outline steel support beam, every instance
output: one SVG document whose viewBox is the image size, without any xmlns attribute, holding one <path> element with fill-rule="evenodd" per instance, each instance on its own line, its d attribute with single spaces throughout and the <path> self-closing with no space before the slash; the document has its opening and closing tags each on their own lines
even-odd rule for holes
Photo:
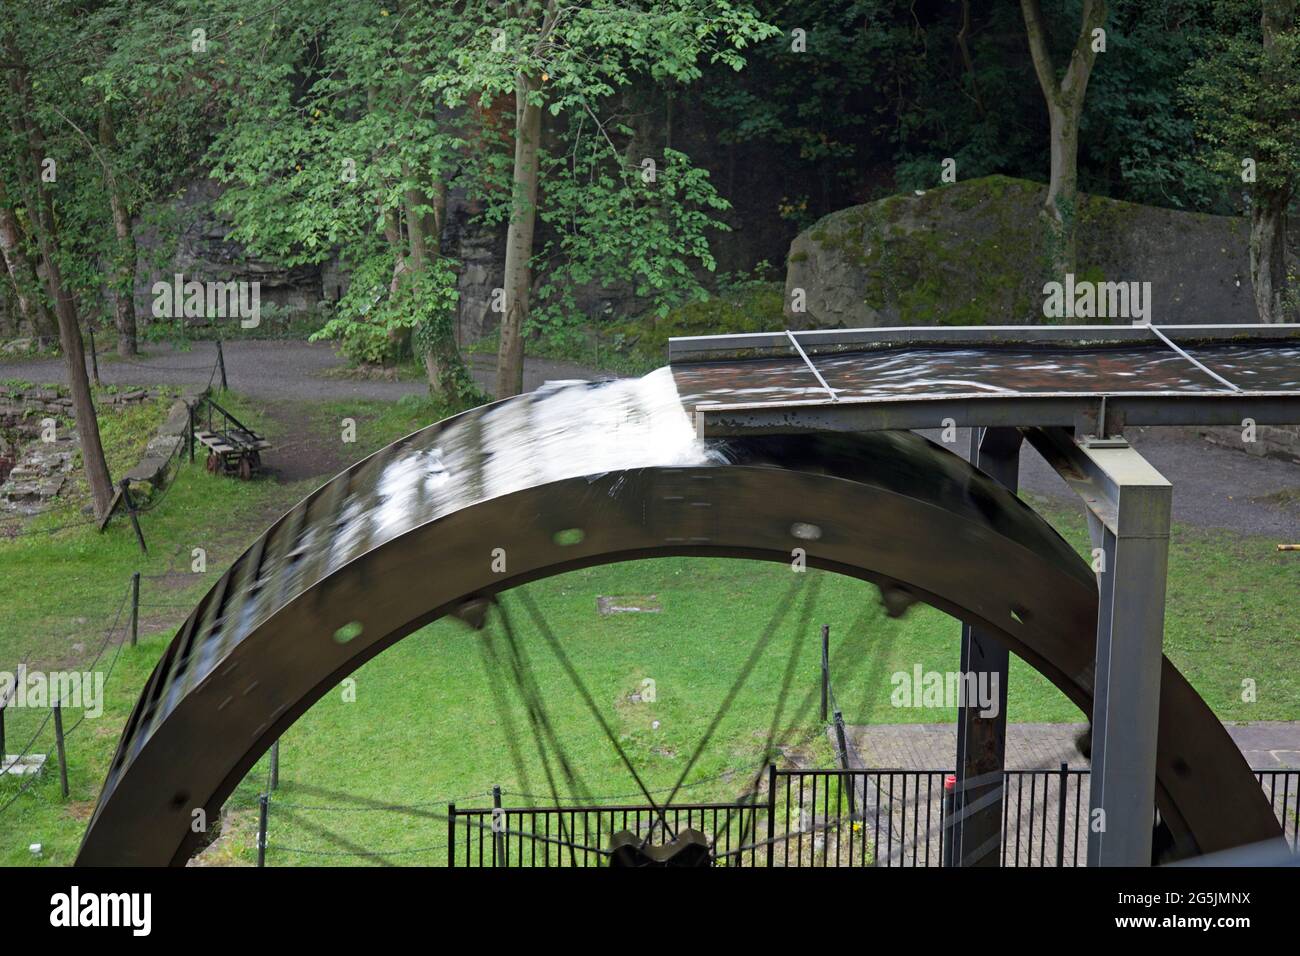
<svg viewBox="0 0 1300 956">
<path fill-rule="evenodd" d="M 1075 437 L 1061 429 L 1035 429 L 1028 433 L 1031 442 L 1085 501 L 1096 546 L 1093 563 L 1098 575 L 1099 597 L 1092 722 L 1091 818 L 1089 822 L 1088 859 L 1089 866 L 1145 866 L 1151 864 L 1163 630 L 1172 490 L 1170 483 L 1121 438 Z"/>
<path fill-rule="evenodd" d="M 953 864 L 961 866 L 996 866 L 1000 864 L 1001 832 L 1004 782 L 1007 686 L 1009 657 L 1008 647 L 988 630 L 963 623 L 961 631 L 960 668 L 964 693 L 958 708 L 956 762 L 955 821 L 952 834 Z M 1013 493 L 1018 489 L 1021 434 L 1017 429 L 992 429 L 974 428 L 971 432 L 969 461 Z M 971 691 L 987 689 L 996 709 L 988 713 Z"/>
<path fill-rule="evenodd" d="M 761 403 L 696 403 L 701 437 L 716 438 L 757 435 L 941 428 L 947 418 L 957 427 L 1073 427 L 1105 418 L 1105 428 L 1115 434 L 1127 426 L 1239 426 L 1248 417 L 1258 425 L 1288 425 L 1300 422 L 1300 392 L 1219 392 L 1207 393 L 1177 392 L 1119 393 L 1002 393 L 842 398 L 835 403 L 822 398 Z"/>
</svg>

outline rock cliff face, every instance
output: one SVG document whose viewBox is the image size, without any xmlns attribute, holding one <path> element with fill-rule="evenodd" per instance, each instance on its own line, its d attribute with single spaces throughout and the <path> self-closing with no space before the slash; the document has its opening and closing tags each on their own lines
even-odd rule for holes
<svg viewBox="0 0 1300 956">
<path fill-rule="evenodd" d="M 137 223 L 138 256 L 134 291 L 137 320 L 146 323 L 153 320 L 154 282 L 172 282 L 174 274 L 181 273 L 186 280 L 260 282 L 261 306 L 271 304 L 284 313 L 307 313 L 319 307 L 322 302 L 336 302 L 346 291 L 350 277 L 335 257 L 317 265 L 285 268 L 276 263 L 250 257 L 242 245 L 230 238 L 231 224 L 212 209 L 222 190 L 221 184 L 205 177 L 191 181 L 176 200 L 150 209 Z M 471 217 L 477 210 L 458 193 L 450 195 L 443 244 L 446 253 L 458 262 L 460 300 L 457 332 L 461 342 L 470 342 L 494 331 L 499 317 L 492 309 L 494 290 L 503 285 L 504 227 L 480 227 Z"/>
<path fill-rule="evenodd" d="M 321 266 L 283 267 L 275 263 L 250 257 L 242 245 L 229 238 L 230 223 L 212 209 L 222 190 L 214 180 L 202 177 L 191 182 L 173 202 L 148 210 L 137 227 L 137 263 L 134 292 L 137 319 L 150 322 L 155 298 L 152 289 L 156 281 L 172 282 L 174 274 L 182 274 L 185 280 L 259 282 L 261 307 L 271 304 L 290 313 L 314 309 L 324 297 L 335 298 L 336 288 L 324 289 Z"/>
<path fill-rule="evenodd" d="M 478 206 L 466 198 L 461 190 L 453 190 L 448 197 L 446 219 L 442 237 L 444 253 L 458 262 L 457 270 L 459 299 L 456 330 L 458 343 L 465 344 L 476 341 L 495 331 L 501 315 L 493 309 L 496 289 L 504 286 L 505 226 L 485 227 L 475 222 L 474 218 L 479 212 Z"/>
<path fill-rule="evenodd" d="M 1045 235 L 1037 215 L 1045 193 L 1043 185 L 995 176 L 840 210 L 820 220 L 793 240 L 788 257 L 785 309 L 793 328 L 958 324 L 1031 324 L 1045 321 L 1043 284 L 1048 278 Z M 1179 212 L 1087 196 L 1080 201 L 1076 279 L 1097 282 L 1151 282 L 1152 320 L 1160 324 L 1243 323 L 1258 322 L 1249 280 L 1247 225 L 1244 219 Z M 797 290 L 802 290 L 807 311 L 796 312 Z M 1086 323 L 1096 319 L 1062 320 Z"/>
</svg>

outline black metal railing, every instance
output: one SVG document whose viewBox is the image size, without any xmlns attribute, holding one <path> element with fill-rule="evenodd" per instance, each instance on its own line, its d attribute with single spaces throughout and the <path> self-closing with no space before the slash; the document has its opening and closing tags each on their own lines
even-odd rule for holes
<svg viewBox="0 0 1300 956">
<path fill-rule="evenodd" d="M 661 809 L 672 833 L 688 827 L 704 833 L 714 845 L 716 863 L 731 866 L 838 867 L 868 866 L 930 867 L 943 865 L 950 821 L 951 771 L 934 770 L 779 769 L 770 766 L 757 793 L 744 802 L 676 804 Z M 448 806 L 448 866 L 603 866 L 611 836 L 622 829 L 661 843 L 666 836 L 660 817 L 648 805 L 460 808 Z M 1089 806 L 1088 769 L 1060 768 L 1004 771 L 1001 865 L 1013 867 L 1069 867 L 1086 865 Z M 1300 853 L 1300 770 L 1258 770 L 1254 771 L 1280 822 L 1289 848 Z"/>
<path fill-rule="evenodd" d="M 660 843 L 685 829 L 694 829 L 708 836 L 722 865 L 756 865 L 756 856 L 764 851 L 753 846 L 743 854 L 734 852 L 743 845 L 753 844 L 754 827 L 760 816 L 767 817 L 767 807 L 732 803 L 693 803 L 662 808 L 663 817 L 646 805 L 458 809 L 453 803 L 448 809 L 448 866 L 592 867 L 606 865 L 611 837 L 622 830 Z M 670 833 L 664 834 L 665 819 Z"/>
</svg>

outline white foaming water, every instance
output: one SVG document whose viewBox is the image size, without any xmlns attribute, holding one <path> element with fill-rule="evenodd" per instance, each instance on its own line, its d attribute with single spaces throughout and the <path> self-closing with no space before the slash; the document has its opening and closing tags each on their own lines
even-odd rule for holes
<svg viewBox="0 0 1300 956">
<path fill-rule="evenodd" d="M 682 406 L 671 370 L 665 367 L 638 378 L 595 383 L 549 384 L 540 390 L 543 394 L 495 408 L 486 416 L 484 431 L 485 448 L 490 454 L 486 470 L 491 495 L 504 494 L 544 482 L 643 467 L 682 467 L 709 464 L 713 459 L 696 435 L 691 420 Z"/>
<path fill-rule="evenodd" d="M 636 468 L 700 466 L 720 461 L 719 454 L 706 450 L 681 402 L 671 369 L 664 367 L 639 378 L 602 382 L 548 383 L 539 390 L 484 411 L 480 420 L 470 417 L 452 424 L 428 453 L 409 448 L 387 465 L 377 485 L 375 527 L 386 538 L 421 522 L 480 501 L 549 482 Z"/>
</svg>

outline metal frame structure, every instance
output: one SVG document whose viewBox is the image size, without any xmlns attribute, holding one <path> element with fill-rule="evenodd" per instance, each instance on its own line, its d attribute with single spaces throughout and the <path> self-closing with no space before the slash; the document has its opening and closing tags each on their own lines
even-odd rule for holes
<svg viewBox="0 0 1300 956">
<path fill-rule="evenodd" d="M 78 856 L 79 864 L 182 864 L 207 841 L 195 819 L 215 820 L 226 798 L 271 743 L 342 678 L 394 643 L 443 615 L 473 618 L 486 599 L 536 579 L 598 564 L 674 555 L 752 558 L 788 563 L 797 550 L 810 566 L 853 576 L 950 613 L 971 628 L 966 661 L 1013 650 L 1091 714 L 1096 690 L 1109 728 L 1126 719 L 1144 719 L 1139 745 L 1109 734 L 1100 792 L 1112 839 L 1099 862 L 1150 862 L 1139 835 L 1129 847 L 1116 835 L 1140 833 L 1135 809 L 1144 795 L 1148 840 L 1152 794 L 1180 856 L 1279 837 L 1278 823 L 1240 753 L 1208 707 L 1167 660 L 1162 660 L 1154 602 L 1125 585 L 1109 591 L 1099 626 L 1097 581 L 1087 565 L 1051 527 L 1008 490 L 1010 419 L 992 421 L 979 446 L 981 466 L 1001 474 L 1001 482 L 918 435 L 864 428 L 856 401 L 823 402 L 818 425 L 789 419 L 775 430 L 826 433 L 771 435 L 772 419 L 738 437 L 714 408 L 683 406 L 675 369 L 662 369 L 642 379 L 552 386 L 448 419 L 387 446 L 328 482 L 278 521 L 232 565 L 187 619 L 160 660 L 127 724 Z M 1081 449 L 1080 480 L 1096 484 L 1099 519 L 1116 521 L 1110 568 L 1124 567 L 1143 552 L 1126 519 L 1143 496 L 1117 459 Z M 1141 645 L 1142 680 L 1116 681 L 1110 668 L 1095 670 L 1101 646 L 1119 664 L 1131 639 Z M 818 351 L 802 334 L 780 336 L 787 351 L 803 342 L 801 362 L 815 362 Z M 995 762 L 967 744 L 968 778 Z M 1158 688 L 1159 728 L 1145 716 L 1151 705 L 1132 698 Z M 967 741 L 995 739 L 1000 731 L 972 723 Z M 981 818 L 967 815 L 972 850 Z M 1061 397 L 1089 408 L 1097 395 Z M 1061 442 L 1062 433 L 1043 432 L 1042 442 Z"/>
<path fill-rule="evenodd" d="M 960 671 L 964 674 L 986 674 L 997 681 L 997 712 L 985 717 L 975 701 L 959 700 L 957 730 L 955 804 L 953 810 L 952 863 L 965 866 L 997 866 L 1002 829 L 1009 649 L 995 634 L 963 623 L 961 631 Z M 1020 453 L 1023 437 L 1016 429 L 973 429 L 970 433 L 968 461 L 1014 494 L 1018 488 Z"/>
<path fill-rule="evenodd" d="M 1092 717 L 1092 806 L 1102 808 L 1104 823 L 1089 842 L 1089 865 L 1135 865 L 1150 859 L 1152 833 L 1148 817 L 1154 798 L 1160 672 L 1173 486 L 1122 439 L 1075 438 L 1059 429 L 1034 429 L 1028 434 L 1031 443 L 1079 495 L 1086 506 L 1099 584 L 1095 687 Z"/>
<path fill-rule="evenodd" d="M 1092 735 L 1091 805 L 1099 815 L 1089 847 L 1089 865 L 1144 865 L 1152 859 L 1150 809 L 1155 795 L 1164 610 L 1172 486 L 1119 435 L 1126 425 L 1238 425 L 1247 417 L 1257 424 L 1300 424 L 1300 362 L 1293 389 L 1246 391 L 1186 351 L 1197 346 L 1300 344 L 1300 325 L 1204 326 L 1007 327 L 852 330 L 787 334 L 829 395 L 829 399 L 695 405 L 696 429 L 701 438 L 817 432 L 859 432 L 900 428 L 971 427 L 970 462 L 1015 491 L 1022 435 L 1077 492 L 1087 511 L 1099 586 Z M 976 361 L 1024 346 L 1043 350 L 1132 346 L 1170 349 L 1227 390 L 1101 392 L 1083 386 L 1051 392 L 976 392 L 841 399 L 816 369 L 812 356 L 881 350 L 970 349 Z M 965 705 L 959 709 L 957 759 L 959 812 L 954 843 L 961 865 L 982 865 L 997 860 L 1006 715 L 986 721 Z M 769 334 L 672 339 L 669 354 L 677 361 L 730 361 L 782 355 L 780 337 Z M 1005 696 L 1008 657 L 996 637 L 963 625 L 961 671 L 997 674 Z"/>
<path fill-rule="evenodd" d="M 1289 425 L 1300 421 L 1300 387 L 1283 390 L 1234 389 L 1183 391 L 1138 388 L 1101 392 L 1064 387 L 1045 391 L 979 391 L 889 395 L 869 398 L 816 398 L 763 402 L 697 403 L 708 437 L 813 432 L 935 428 L 946 417 L 961 427 L 1067 427 L 1083 434 L 1118 434 L 1126 426 L 1203 425 L 1237 425 L 1247 416 L 1262 425 Z M 1059 350 L 1145 346 L 1159 351 L 1210 345 L 1255 346 L 1282 343 L 1300 349 L 1300 324 L 1280 325 L 1166 326 L 1159 329 L 1163 339 L 1146 326 L 1071 326 L 957 327 L 814 331 L 797 333 L 801 360 L 815 364 L 817 357 L 871 352 L 940 349 L 971 350 L 973 362 L 1012 349 Z M 669 359 L 676 365 L 792 357 L 785 334 L 756 333 L 670 339 Z"/>
</svg>

